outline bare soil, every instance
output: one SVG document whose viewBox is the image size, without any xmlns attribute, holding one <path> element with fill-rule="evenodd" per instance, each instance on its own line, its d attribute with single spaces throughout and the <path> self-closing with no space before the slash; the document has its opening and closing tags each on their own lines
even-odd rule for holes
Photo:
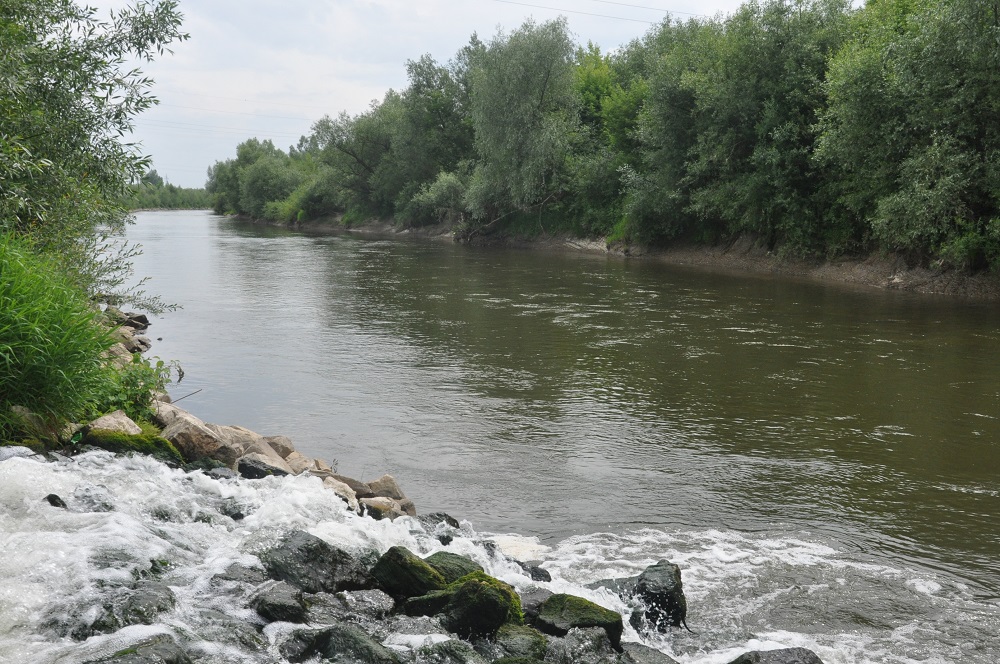
<svg viewBox="0 0 1000 664">
<path fill-rule="evenodd" d="M 902 256 L 874 254 L 864 257 L 847 257 L 826 261 L 814 261 L 785 257 L 770 251 L 746 237 L 728 244 L 711 246 L 684 244 L 663 248 L 608 246 L 604 241 L 582 239 L 565 236 L 543 236 L 529 239 L 495 238 L 477 238 L 476 243 L 538 250 L 617 255 L 628 259 L 651 260 L 671 264 L 732 273 L 778 275 L 846 285 L 1000 302 L 1000 274 L 909 266 Z M 424 237 L 444 241 L 454 241 L 452 230 L 447 224 L 400 231 L 391 221 L 379 220 L 346 230 L 337 223 L 327 221 L 300 227 L 302 231 L 350 233 L 372 235 Z"/>
</svg>

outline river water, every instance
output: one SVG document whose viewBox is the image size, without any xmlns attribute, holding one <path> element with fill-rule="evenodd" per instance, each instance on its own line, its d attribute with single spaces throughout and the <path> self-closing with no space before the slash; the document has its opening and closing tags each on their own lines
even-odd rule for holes
<svg viewBox="0 0 1000 664">
<path fill-rule="evenodd" d="M 543 560 L 557 588 L 580 592 L 617 609 L 614 598 L 581 587 L 597 579 L 633 574 L 663 557 L 682 565 L 693 634 L 678 631 L 651 642 L 685 664 L 723 664 L 747 649 L 805 645 L 829 663 L 1000 662 L 1000 310 L 994 305 L 757 276 L 736 276 L 601 256 L 474 248 L 438 241 L 301 234 L 248 225 L 200 212 L 142 212 L 128 236 L 145 247 L 136 272 L 152 277 L 148 288 L 184 308 L 153 320 L 154 355 L 181 362 L 186 377 L 170 391 L 186 408 L 203 419 L 291 437 L 302 452 L 337 462 L 340 472 L 366 480 L 391 472 L 422 512 L 446 511 L 496 539 L 512 555 Z"/>
</svg>

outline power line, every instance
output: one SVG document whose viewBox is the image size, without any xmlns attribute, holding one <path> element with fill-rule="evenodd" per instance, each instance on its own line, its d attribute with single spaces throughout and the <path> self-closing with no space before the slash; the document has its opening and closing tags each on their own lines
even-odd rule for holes
<svg viewBox="0 0 1000 664">
<path fill-rule="evenodd" d="M 694 16 L 708 16 L 706 15 L 692 12 L 644 6 L 606 0 L 589 0 L 593 2 L 632 8 L 642 9 L 666 13 L 677 14 L 682 14 Z"/>
<path fill-rule="evenodd" d="M 656 22 L 647 20 L 599 14 L 551 7 L 532 4 L 510 0 L 493 0 L 496 2 L 527 7 L 550 10 L 560 12 L 576 14 L 609 19 L 642 23 L 650 25 L 656 24 Z"/>
</svg>

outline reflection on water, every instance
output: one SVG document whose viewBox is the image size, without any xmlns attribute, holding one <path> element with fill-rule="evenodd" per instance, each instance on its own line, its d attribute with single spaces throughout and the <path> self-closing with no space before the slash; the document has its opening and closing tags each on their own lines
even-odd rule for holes
<svg viewBox="0 0 1000 664">
<path fill-rule="evenodd" d="M 542 534 L 548 542 L 571 534 L 643 528 L 728 529 L 744 532 L 804 532 L 883 561 L 903 561 L 959 576 L 987 595 L 1000 595 L 1000 564 L 995 560 L 1000 530 L 1000 319 L 995 306 L 765 278 L 727 276 L 612 258 L 468 248 L 444 243 L 298 235 L 237 224 L 200 213 L 143 213 L 130 234 L 147 248 L 137 270 L 153 277 L 152 289 L 185 307 L 154 322 L 155 354 L 180 361 L 188 375 L 173 396 L 205 388 L 182 403 L 204 419 L 289 435 L 306 453 L 338 460 L 341 471 L 367 479 L 391 471 L 423 510 L 447 510 L 488 530 Z"/>
</svg>

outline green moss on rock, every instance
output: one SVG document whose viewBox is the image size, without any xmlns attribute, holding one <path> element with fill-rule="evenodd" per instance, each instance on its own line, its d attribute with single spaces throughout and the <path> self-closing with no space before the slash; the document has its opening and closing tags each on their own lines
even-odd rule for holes
<svg viewBox="0 0 1000 664">
<path fill-rule="evenodd" d="M 441 574 L 445 578 L 446 582 L 450 584 L 471 573 L 484 571 L 480 565 L 468 558 L 451 552 L 440 551 L 424 559 L 429 564 Z"/>
<path fill-rule="evenodd" d="M 502 625 L 509 623 L 523 624 L 523 616 L 519 597 L 512 587 L 482 572 L 474 572 L 449 585 L 448 590 L 452 591 L 452 596 L 444 610 L 442 626 L 464 638 L 493 637 Z"/>
<path fill-rule="evenodd" d="M 537 626 L 541 631 L 557 636 L 563 636 L 572 628 L 600 627 L 604 629 L 613 647 L 619 650 L 623 627 L 622 616 L 618 613 L 605 608 L 583 598 L 566 594 L 556 594 L 546 600 L 539 606 Z"/>
<path fill-rule="evenodd" d="M 138 435 L 131 435 L 118 432 L 102 430 L 92 430 L 84 436 L 81 443 L 119 454 L 126 454 L 135 453 L 148 455 L 172 463 L 183 464 L 183 458 L 173 444 L 156 433 L 146 431 Z"/>
<path fill-rule="evenodd" d="M 371 573 L 383 590 L 394 597 L 419 597 L 435 591 L 445 590 L 447 584 L 444 577 L 429 564 L 404 547 L 396 546 L 389 549 L 378 561 L 372 569 Z"/>
<path fill-rule="evenodd" d="M 497 631 L 496 642 L 510 658 L 522 658 L 533 661 L 544 659 L 548 644 L 548 639 L 540 632 L 532 627 L 519 625 L 505 624 Z"/>
</svg>

